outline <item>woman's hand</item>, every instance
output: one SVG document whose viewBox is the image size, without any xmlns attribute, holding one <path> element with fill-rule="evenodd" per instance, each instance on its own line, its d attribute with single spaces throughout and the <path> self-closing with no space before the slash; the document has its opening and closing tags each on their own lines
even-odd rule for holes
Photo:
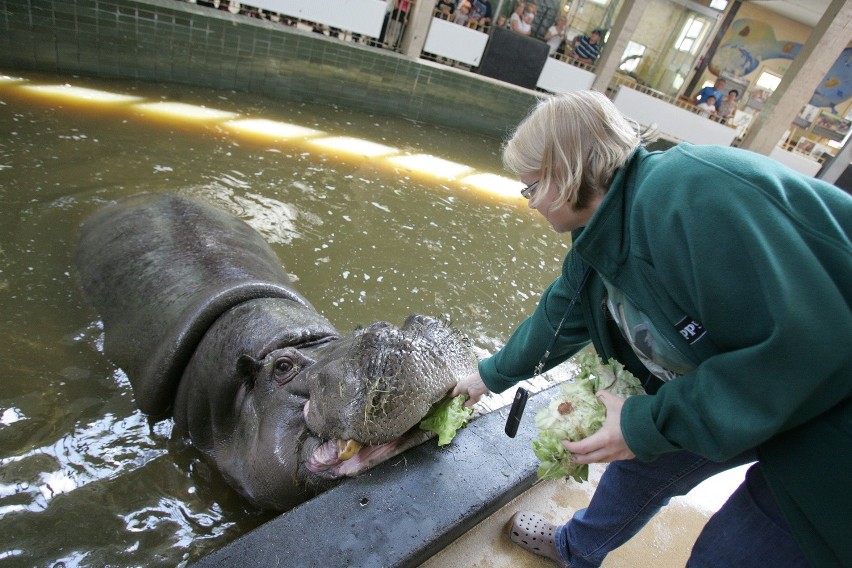
<svg viewBox="0 0 852 568">
<path fill-rule="evenodd" d="M 478 371 L 467 376 L 458 382 L 451 394 L 451 398 L 463 394 L 468 394 L 469 398 L 465 403 L 465 407 L 471 406 L 480 400 L 482 396 L 490 391 L 482 380 Z"/>
<path fill-rule="evenodd" d="M 583 464 L 598 463 L 606 463 L 618 460 L 631 459 L 635 456 L 626 444 L 621 431 L 620 422 L 620 414 L 625 400 L 606 391 L 602 391 L 597 395 L 606 407 L 607 413 L 605 421 L 601 429 L 583 440 L 576 442 L 563 441 L 562 444 L 564 448 L 573 454 L 573 460 L 577 463 Z"/>
</svg>

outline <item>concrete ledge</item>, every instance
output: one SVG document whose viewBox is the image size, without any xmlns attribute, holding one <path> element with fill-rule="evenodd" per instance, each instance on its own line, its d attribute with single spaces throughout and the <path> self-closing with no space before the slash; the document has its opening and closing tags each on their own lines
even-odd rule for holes
<svg viewBox="0 0 852 568">
<path fill-rule="evenodd" d="M 438 448 L 435 439 L 426 442 L 356 478 L 350 480 L 263 525 L 195 563 L 196 567 L 292 566 L 326 568 L 415 567 L 421 564 L 536 483 L 537 460 L 531 449 L 531 441 L 538 436 L 533 417 L 556 393 L 558 385 L 531 396 L 517 435 L 513 440 L 503 433 L 508 408 L 491 412 L 473 421 L 446 448 Z"/>
</svg>

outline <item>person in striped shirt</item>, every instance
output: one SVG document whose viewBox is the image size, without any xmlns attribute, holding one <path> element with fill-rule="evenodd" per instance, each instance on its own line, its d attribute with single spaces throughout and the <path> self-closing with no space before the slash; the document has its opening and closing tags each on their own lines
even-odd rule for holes
<svg viewBox="0 0 852 568">
<path fill-rule="evenodd" d="M 572 57 L 584 63 L 593 64 L 597 60 L 600 55 L 601 48 L 600 43 L 603 34 L 601 30 L 595 29 L 587 36 L 576 36 L 573 41 Z"/>
</svg>

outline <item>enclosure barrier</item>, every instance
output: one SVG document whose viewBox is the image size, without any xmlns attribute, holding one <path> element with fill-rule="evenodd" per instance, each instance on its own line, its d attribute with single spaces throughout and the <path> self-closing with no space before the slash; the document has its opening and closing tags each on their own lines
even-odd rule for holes
<svg viewBox="0 0 852 568">
<path fill-rule="evenodd" d="M 440 448 L 431 440 L 281 515 L 193 564 L 197 568 L 296 566 L 307 568 L 372 568 L 417 567 L 509 502 L 535 485 L 538 462 L 530 447 L 537 434 L 533 416 L 557 395 L 557 385 L 530 397 L 523 422 L 515 438 L 504 435 L 506 412 L 497 410 L 474 420 L 458 434 L 450 445 Z"/>
</svg>

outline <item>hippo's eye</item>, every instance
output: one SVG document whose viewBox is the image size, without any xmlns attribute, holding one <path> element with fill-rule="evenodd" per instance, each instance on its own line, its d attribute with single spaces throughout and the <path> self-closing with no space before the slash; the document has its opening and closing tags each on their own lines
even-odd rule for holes
<svg viewBox="0 0 852 568">
<path fill-rule="evenodd" d="M 293 379 L 300 369 L 290 357 L 281 357 L 274 362 L 274 378 L 279 384 L 283 384 Z"/>
</svg>

